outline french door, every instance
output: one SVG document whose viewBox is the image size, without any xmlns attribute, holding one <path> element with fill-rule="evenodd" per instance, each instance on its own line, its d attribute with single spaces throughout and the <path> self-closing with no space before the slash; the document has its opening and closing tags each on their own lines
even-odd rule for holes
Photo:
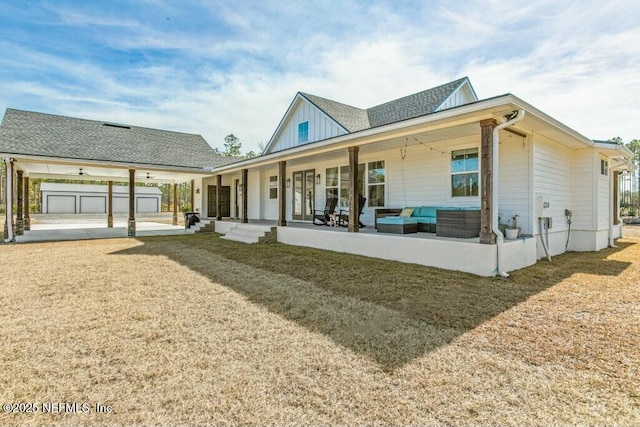
<svg viewBox="0 0 640 427">
<path fill-rule="evenodd" d="M 295 220 L 312 221 L 313 219 L 315 194 L 315 170 L 297 171 L 293 173 L 293 213 L 292 218 Z"/>
</svg>

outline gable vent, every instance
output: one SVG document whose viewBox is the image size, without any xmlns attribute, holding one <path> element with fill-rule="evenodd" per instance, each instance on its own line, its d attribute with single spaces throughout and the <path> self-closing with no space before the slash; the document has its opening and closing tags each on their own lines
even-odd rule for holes
<svg viewBox="0 0 640 427">
<path fill-rule="evenodd" d="M 129 126 L 116 124 L 110 123 L 104 123 L 103 126 L 113 127 L 118 128 L 127 129 L 131 129 L 131 127 Z"/>
</svg>

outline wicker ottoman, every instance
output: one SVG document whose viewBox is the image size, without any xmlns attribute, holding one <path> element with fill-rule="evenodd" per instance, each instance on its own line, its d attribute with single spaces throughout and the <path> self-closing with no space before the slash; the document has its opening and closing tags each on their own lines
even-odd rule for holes
<svg viewBox="0 0 640 427">
<path fill-rule="evenodd" d="M 377 232 L 400 234 L 417 233 L 417 219 L 409 217 L 387 217 L 385 218 L 379 218 L 377 224 Z"/>
<path fill-rule="evenodd" d="M 480 228 L 480 209 L 460 209 L 458 210 L 436 210 L 436 235 L 445 237 L 466 238 L 473 238 L 479 236 Z"/>
</svg>

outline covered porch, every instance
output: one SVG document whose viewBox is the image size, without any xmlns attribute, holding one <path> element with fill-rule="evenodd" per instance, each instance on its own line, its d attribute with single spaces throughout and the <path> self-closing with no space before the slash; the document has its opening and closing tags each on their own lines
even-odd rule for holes
<svg viewBox="0 0 640 427">
<path fill-rule="evenodd" d="M 215 232 L 225 235 L 236 229 L 261 229 L 266 232 L 275 229 L 276 242 L 358 255 L 381 259 L 397 261 L 466 272 L 482 276 L 496 276 L 497 257 L 496 246 L 481 244 L 478 237 L 468 239 L 441 237 L 433 233 L 415 233 L 402 235 L 378 232 L 374 227 L 364 227 L 357 233 L 349 232 L 347 227 L 318 226 L 302 221 L 289 221 L 286 226 L 279 226 L 276 220 L 248 220 L 245 224 L 240 220 L 215 220 Z M 523 268 L 536 263 L 536 239 L 531 236 L 524 236 L 516 240 L 503 242 L 502 265 L 508 272 Z"/>
</svg>

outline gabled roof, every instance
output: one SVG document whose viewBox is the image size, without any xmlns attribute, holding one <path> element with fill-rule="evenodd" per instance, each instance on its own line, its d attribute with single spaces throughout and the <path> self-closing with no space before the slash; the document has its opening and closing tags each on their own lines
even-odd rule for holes
<svg viewBox="0 0 640 427">
<path fill-rule="evenodd" d="M 364 129 L 369 128 L 370 126 L 367 110 L 362 109 L 310 94 L 300 92 L 301 95 L 321 110 L 346 130 L 349 132 L 353 132 Z"/>
<path fill-rule="evenodd" d="M 202 168 L 208 166 L 221 166 L 235 160 L 215 154 L 213 150 L 200 135 L 190 134 L 90 120 L 12 109 L 7 109 L 0 129 L 0 153 L 17 154 L 59 158 L 106 161 L 120 163 L 128 163 Z"/>
<path fill-rule="evenodd" d="M 443 105 L 457 91 L 466 84 L 475 102 L 477 98 L 468 78 L 464 77 L 454 81 L 388 102 L 366 109 L 356 107 L 331 100 L 307 93 L 298 92 L 267 146 L 265 153 L 269 152 L 292 111 L 296 102 L 300 97 L 311 103 L 347 132 L 350 133 L 398 122 L 434 113 L 440 110 Z"/>
<path fill-rule="evenodd" d="M 369 116 L 370 127 L 375 127 L 397 122 L 433 113 L 437 111 L 442 104 L 459 88 L 469 79 L 465 77 L 446 84 L 407 96 L 367 109 L 368 118 Z"/>
</svg>

